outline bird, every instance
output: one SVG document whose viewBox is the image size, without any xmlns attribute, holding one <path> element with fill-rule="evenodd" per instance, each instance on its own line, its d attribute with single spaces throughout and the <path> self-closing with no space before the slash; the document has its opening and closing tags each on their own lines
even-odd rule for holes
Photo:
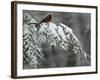
<svg viewBox="0 0 100 80">
<path fill-rule="evenodd" d="M 42 19 L 39 23 L 34 26 L 37 27 L 42 23 L 45 22 L 46 23 L 51 21 L 52 19 L 52 15 L 50 13 L 49 15 Z"/>
<path fill-rule="evenodd" d="M 52 15 L 49 14 L 48 16 L 41 20 L 43 21 L 40 22 L 50 22 L 52 18 Z"/>
</svg>

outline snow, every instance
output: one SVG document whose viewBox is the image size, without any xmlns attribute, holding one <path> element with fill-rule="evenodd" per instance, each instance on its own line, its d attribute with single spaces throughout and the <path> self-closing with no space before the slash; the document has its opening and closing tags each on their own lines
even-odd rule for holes
<svg viewBox="0 0 100 80">
<path fill-rule="evenodd" d="M 78 39 L 73 32 L 71 28 L 66 25 L 62 23 L 59 23 L 58 27 L 56 24 L 55 24 L 51 22 L 44 23 L 44 22 L 39 25 L 40 27 L 39 31 L 37 33 L 37 30 L 34 24 L 29 26 L 30 25 L 24 24 L 24 38 L 22 39 L 26 39 L 24 41 L 24 45 L 26 40 L 28 44 L 29 45 L 25 45 L 25 49 L 27 47 L 29 47 L 28 51 L 27 51 L 23 54 L 26 54 L 30 56 L 30 58 L 32 58 L 29 63 L 30 63 L 31 67 L 32 65 L 36 65 L 35 66 L 36 69 L 37 65 L 39 65 L 39 62 L 43 61 L 44 59 L 45 61 L 44 54 L 43 55 L 41 46 L 43 43 L 48 43 L 48 46 L 46 48 L 48 47 L 49 48 L 52 46 L 56 47 L 60 47 L 61 49 L 66 51 L 66 54 L 70 54 L 72 53 L 76 54 L 80 54 L 84 56 L 84 59 L 86 59 L 88 55 L 87 54 L 81 47 L 81 45 Z M 28 60 L 29 56 L 28 59 L 26 56 L 27 62 Z M 40 60 L 42 61 L 37 61 Z"/>
<path fill-rule="evenodd" d="M 57 26 L 53 23 L 51 22 L 47 22 L 49 23 L 44 23 L 40 24 L 40 28 L 39 33 L 43 33 L 43 32 L 48 34 L 49 33 L 50 35 L 54 35 L 51 37 L 56 37 L 60 36 L 64 41 L 66 41 L 66 37 L 64 32 L 61 26 Z M 47 30 L 47 31 L 46 32 L 46 30 Z"/>
<path fill-rule="evenodd" d="M 60 37 L 65 41 L 66 41 L 66 37 L 64 32 L 61 26 L 57 26 L 58 28 L 58 32 L 57 32 Z"/>
<path fill-rule="evenodd" d="M 82 45 L 80 43 L 79 41 L 73 32 L 72 29 L 66 25 L 62 23 L 59 23 L 58 27 L 57 25 L 51 22 L 48 22 L 48 23 L 42 23 L 40 24 L 40 29 L 38 33 L 41 33 L 42 34 L 42 33 L 45 33 L 45 34 L 49 35 L 50 38 L 54 40 L 52 40 L 50 45 L 55 45 L 56 46 L 57 43 L 56 42 L 57 42 L 57 40 L 59 41 L 61 41 L 61 44 L 60 44 L 61 48 L 63 48 L 63 49 L 67 49 L 68 45 L 65 42 L 69 43 L 69 41 L 72 41 L 73 42 L 74 41 L 74 43 L 78 44 L 80 46 Z M 73 49 L 75 52 L 76 53 L 76 51 L 75 50 L 78 49 L 78 47 L 75 48 L 75 49 Z M 54 39 L 53 38 L 57 38 L 57 40 Z M 72 40 L 71 40 L 71 37 L 72 37 Z M 67 46 L 65 47 L 65 46 Z M 45 37 L 45 36 L 44 37 Z M 46 39 L 46 38 L 45 38 Z M 42 39 L 41 39 L 42 40 Z M 74 46 L 75 47 L 75 46 Z"/>
<path fill-rule="evenodd" d="M 71 33 L 72 34 L 73 33 L 71 28 L 70 28 L 66 25 L 62 23 L 59 23 L 59 26 L 61 26 L 66 34 L 67 31 L 67 33 Z"/>
</svg>

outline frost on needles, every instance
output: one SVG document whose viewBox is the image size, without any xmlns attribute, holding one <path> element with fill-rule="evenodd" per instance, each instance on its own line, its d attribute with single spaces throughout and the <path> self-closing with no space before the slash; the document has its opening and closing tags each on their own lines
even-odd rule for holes
<svg viewBox="0 0 100 80">
<path fill-rule="evenodd" d="M 59 23 L 59 25 L 57 25 L 51 22 L 44 22 L 39 25 L 39 29 L 37 31 L 37 27 L 36 29 L 35 24 L 30 25 L 26 24 L 24 24 L 23 41 L 23 68 L 26 69 L 43 68 L 66 67 L 85 66 L 91 65 L 90 64 L 90 56 L 82 49 L 80 41 L 78 39 L 73 32 L 73 30 L 66 25 L 62 23 Z"/>
</svg>

